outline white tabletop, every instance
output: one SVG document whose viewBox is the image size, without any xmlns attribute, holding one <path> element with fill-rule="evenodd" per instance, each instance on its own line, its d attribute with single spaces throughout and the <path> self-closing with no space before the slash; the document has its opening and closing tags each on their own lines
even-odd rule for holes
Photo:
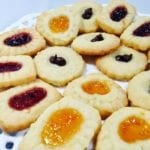
<svg viewBox="0 0 150 150">
<path fill-rule="evenodd" d="M 24 16 L 25 15 L 32 13 L 40 12 L 48 9 L 55 8 L 61 6 L 61 5 L 70 4 L 79 0 L 0 0 L 0 31 L 2 30 L 16 21 L 20 18 Z M 127 0 L 136 7 L 138 11 L 142 13 L 146 13 L 150 14 L 150 0 Z M 96 0 L 102 3 L 108 3 L 108 0 Z"/>
</svg>

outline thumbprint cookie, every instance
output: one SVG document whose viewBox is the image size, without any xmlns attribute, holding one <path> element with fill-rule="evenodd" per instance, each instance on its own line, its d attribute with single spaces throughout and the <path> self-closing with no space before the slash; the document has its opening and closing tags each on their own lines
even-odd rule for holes
<svg viewBox="0 0 150 150">
<path fill-rule="evenodd" d="M 84 76 L 83 76 L 69 83 L 64 92 L 64 96 L 70 96 L 78 100 L 88 104 L 95 108 L 99 110 L 100 115 L 104 118 L 108 116 L 115 111 L 127 105 L 128 103 L 128 102 L 125 91 L 117 84 L 106 76 L 101 73 L 94 73 Z"/>
<path fill-rule="evenodd" d="M 50 47 L 39 53 L 37 55 L 34 60 L 37 70 L 38 76 L 47 82 L 56 86 L 63 86 L 75 78 L 79 77 L 82 73 L 84 69 L 85 64 L 81 56 L 73 50 L 71 48 L 59 46 L 54 46 L 56 47 Z"/>
<path fill-rule="evenodd" d="M 111 33 L 119 35 L 126 29 L 133 20 L 135 15 L 136 14 L 135 9 L 131 4 L 129 4 L 124 0 L 111 0 L 109 4 L 108 5 L 104 7 L 102 11 L 98 17 L 98 21 L 100 28 L 109 33 Z"/>
<path fill-rule="evenodd" d="M 59 45 L 61 46 L 69 44 L 77 35 L 79 30 L 80 23 L 80 19 L 79 15 L 75 14 L 70 7 L 63 7 L 55 10 L 51 10 L 46 12 L 44 12 L 38 17 L 36 25 L 37 30 L 41 33 L 50 45 Z"/>
<path fill-rule="evenodd" d="M 2 92 L 0 92 L 0 96 L 1 100 L 0 101 L 0 127 L 6 131 L 7 132 L 15 132 L 26 128 L 30 126 L 30 124 L 34 122 L 45 109 L 50 105 L 61 98 L 61 95 L 57 92 L 55 88 L 54 88 L 48 84 L 42 81 L 37 79 L 29 84 L 18 86 L 7 90 Z"/>
<path fill-rule="evenodd" d="M 125 46 L 122 46 L 117 49 L 117 50 L 110 54 L 103 57 L 100 57 L 96 60 L 96 64 L 97 68 L 110 77 L 114 79 L 121 80 L 129 80 L 134 76 L 145 69 L 147 65 L 147 59 L 146 55 L 135 50 L 131 48 L 129 48 Z"/>
<path fill-rule="evenodd" d="M 72 43 L 71 47 L 76 51 L 81 54 L 86 55 L 102 55 L 107 54 L 116 49 L 120 46 L 120 41 L 119 37 L 116 36 L 111 34 L 106 33 L 102 33 L 99 32 L 95 33 L 89 33 L 81 35 L 76 38 L 75 39 Z"/>
<path fill-rule="evenodd" d="M 35 79 L 36 77 L 36 73 L 33 61 L 31 57 L 30 56 L 22 55 L 19 55 L 15 56 L 1 56 L 0 59 L 0 88 L 6 88 L 12 86 L 21 85 L 19 84 L 27 83 Z"/>
<path fill-rule="evenodd" d="M 32 55 L 36 54 L 36 53 L 44 48 L 45 48 L 46 44 L 45 40 L 43 38 L 35 29 L 31 28 L 24 28 L 22 29 L 14 29 L 10 31 L 5 32 L 1 34 L 0 35 L 0 56 L 16 55 L 25 54 Z"/>
<path fill-rule="evenodd" d="M 72 8 L 76 13 L 80 15 L 81 23 L 80 27 L 80 31 L 81 33 L 94 32 L 98 30 L 99 26 L 97 20 L 97 15 L 98 17 L 101 12 L 102 8 L 102 6 L 98 3 L 94 2 L 94 1 L 85 0 L 74 4 Z"/>
<path fill-rule="evenodd" d="M 97 139 L 96 150 L 142 150 L 149 150 L 150 148 L 150 111 L 145 110 L 140 108 L 129 107 L 125 107 L 112 114 L 104 123 L 99 134 Z"/>
<path fill-rule="evenodd" d="M 150 49 L 150 41 L 149 43 L 150 39 L 150 17 L 141 17 L 139 18 L 134 22 L 125 30 L 121 36 L 121 39 L 124 44 L 130 47 L 134 48 L 138 50 L 145 51 Z"/>
<path fill-rule="evenodd" d="M 101 124 L 101 120 L 99 114 L 97 110 L 83 103 L 79 102 L 74 99 L 67 97 L 52 105 L 47 109 L 31 127 L 28 132 L 23 139 L 23 140 L 20 145 L 20 150 L 53 150 L 82 150 L 87 149 L 88 145 L 89 147 L 90 142 L 97 132 L 98 131 Z"/>
<path fill-rule="evenodd" d="M 128 97 L 131 102 L 132 105 L 135 106 L 141 107 L 146 109 L 150 110 L 150 69 L 149 71 L 145 71 L 140 73 L 133 78 L 133 79 L 129 81 L 128 88 Z"/>
</svg>

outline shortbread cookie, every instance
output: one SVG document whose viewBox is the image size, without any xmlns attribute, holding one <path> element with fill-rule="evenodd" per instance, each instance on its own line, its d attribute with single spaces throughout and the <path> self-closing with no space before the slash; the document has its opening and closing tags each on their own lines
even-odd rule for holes
<svg viewBox="0 0 150 150">
<path fill-rule="evenodd" d="M 88 32 L 93 32 L 97 31 L 97 30 L 99 27 L 97 20 L 97 16 L 99 16 L 101 12 L 102 8 L 101 4 L 97 3 L 93 1 L 85 0 L 79 2 L 74 4 L 72 8 L 75 12 L 76 13 L 80 15 L 81 20 L 80 31 L 81 33 Z"/>
<path fill-rule="evenodd" d="M 29 56 L 21 55 L 17 55 L 19 56 L 4 56 L 0 57 L 0 88 L 6 88 L 11 86 L 15 86 L 20 84 L 27 83 L 35 79 L 36 77 L 36 73 L 33 61 L 31 57 Z"/>
<path fill-rule="evenodd" d="M 150 71 L 144 71 L 146 72 L 142 72 L 137 75 L 129 82 L 128 87 L 128 97 L 131 102 L 132 105 L 135 106 L 141 107 L 146 109 L 150 110 Z"/>
<path fill-rule="evenodd" d="M 120 39 L 116 36 L 111 34 L 98 32 L 96 33 L 89 33 L 78 36 L 73 42 L 71 46 L 74 50 L 81 54 L 86 55 L 102 55 L 107 54 L 114 50 L 120 46 Z"/>
<path fill-rule="evenodd" d="M 54 88 L 48 84 L 40 80 L 35 80 L 37 81 L 32 82 L 29 84 L 24 85 L 15 87 L 2 92 L 0 92 L 0 99 L 1 97 L 0 104 L 0 127 L 4 129 L 7 132 L 15 132 L 19 130 L 24 129 L 30 126 L 30 124 L 34 122 L 39 116 L 48 106 L 61 98 L 61 95 L 57 92 L 55 88 Z"/>
<path fill-rule="evenodd" d="M 149 43 L 150 39 L 150 17 L 141 17 L 139 18 L 128 27 L 121 36 L 121 39 L 124 44 L 130 47 L 134 48 L 138 50 L 145 51 L 150 49 L 150 41 Z"/>
<path fill-rule="evenodd" d="M 1 34 L 0 35 L 0 56 L 16 55 L 25 54 L 32 55 L 36 54 L 36 53 L 44 48 L 45 48 L 46 44 L 45 40 L 43 38 L 35 29 L 29 28 L 24 28 L 22 29 L 13 29 L 10 31 L 5 32 Z"/>
<path fill-rule="evenodd" d="M 125 107 L 127 108 L 123 108 L 112 114 L 104 123 L 98 136 L 96 148 L 96 150 L 149 150 L 150 148 L 150 111 L 149 111 L 139 108 Z"/>
<path fill-rule="evenodd" d="M 111 33 L 119 35 L 127 28 L 134 18 L 136 11 L 135 13 L 135 9 L 132 5 L 128 4 L 125 0 L 111 0 L 109 4 L 103 8 L 103 10 L 98 17 L 98 20 L 100 28 L 109 33 Z"/>
<path fill-rule="evenodd" d="M 50 47 L 39 53 L 38 54 L 35 58 L 35 63 L 37 70 L 38 76 L 47 82 L 56 86 L 63 86 L 67 84 L 67 83 L 75 78 L 79 77 L 82 73 L 83 72 L 85 63 L 84 62 L 81 56 L 74 51 L 70 48 L 66 47 L 60 47 L 56 46 L 54 47 Z"/>
<path fill-rule="evenodd" d="M 77 35 L 79 30 L 80 23 L 80 19 L 79 15 L 75 14 L 70 8 L 71 7 L 65 7 L 58 9 L 45 12 L 44 12 L 38 17 L 36 25 L 37 30 L 43 35 L 50 45 L 66 45 L 72 41 Z"/>
<path fill-rule="evenodd" d="M 114 52 L 108 55 L 103 57 L 99 57 L 96 62 L 96 64 L 97 68 L 110 77 L 114 79 L 121 80 L 129 80 L 134 76 L 145 69 L 147 64 L 147 58 L 145 55 L 145 54 L 139 52 L 131 48 L 125 47 L 126 46 L 121 46 Z"/>
<path fill-rule="evenodd" d="M 20 145 L 19 149 L 22 150 L 76 150 L 82 150 L 87 149 L 92 139 L 97 132 L 101 124 L 101 119 L 100 119 L 98 111 L 87 105 L 83 103 L 79 102 L 74 99 L 67 97 L 52 105 L 40 116 L 36 123 L 32 125 L 28 132 L 23 139 L 23 140 Z"/>
<path fill-rule="evenodd" d="M 69 83 L 64 92 L 64 96 L 71 96 L 76 99 L 80 101 L 84 102 L 90 105 L 99 110 L 101 116 L 104 118 L 106 117 L 115 111 L 127 105 L 128 103 L 128 101 L 125 93 L 122 88 L 113 81 L 106 76 L 101 73 L 93 73 L 95 74 L 90 74 L 79 78 Z"/>
</svg>

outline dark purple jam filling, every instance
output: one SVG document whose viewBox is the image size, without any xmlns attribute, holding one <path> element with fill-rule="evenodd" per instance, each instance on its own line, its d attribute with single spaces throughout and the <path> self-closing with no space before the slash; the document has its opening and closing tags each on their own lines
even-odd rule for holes
<svg viewBox="0 0 150 150">
<path fill-rule="evenodd" d="M 82 18 L 85 19 L 90 19 L 92 17 L 93 13 L 92 8 L 89 8 L 85 9 L 85 10 L 83 14 L 82 13 Z"/>
<path fill-rule="evenodd" d="M 66 61 L 63 57 L 59 57 L 56 55 L 52 56 L 51 56 L 49 60 L 50 62 L 50 63 L 60 66 L 65 66 L 66 65 Z"/>
<path fill-rule="evenodd" d="M 100 34 L 99 34 L 91 40 L 91 42 L 95 42 L 104 40 L 103 36 Z"/>
<path fill-rule="evenodd" d="M 131 61 L 133 56 L 132 54 L 128 54 L 130 55 L 126 54 L 124 55 L 118 55 L 115 57 L 116 61 L 127 62 Z"/>
</svg>

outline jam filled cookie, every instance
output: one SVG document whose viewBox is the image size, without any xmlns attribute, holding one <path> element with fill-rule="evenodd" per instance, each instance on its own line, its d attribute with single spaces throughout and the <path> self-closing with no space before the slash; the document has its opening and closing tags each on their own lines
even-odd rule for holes
<svg viewBox="0 0 150 150">
<path fill-rule="evenodd" d="M 83 150 L 87 148 L 89 146 L 90 142 L 94 136 L 97 132 L 101 124 L 101 120 L 97 111 L 91 107 L 83 103 L 81 103 L 71 98 L 66 97 L 52 105 L 40 116 L 36 123 L 32 125 L 28 132 L 23 139 L 23 140 L 20 145 L 20 150 L 53 150 Z"/>
<path fill-rule="evenodd" d="M 132 5 L 128 4 L 125 0 L 111 0 L 111 1 L 108 5 L 104 7 L 102 12 L 101 13 L 98 17 L 99 26 L 105 31 L 109 33 L 111 33 L 119 35 L 125 30 L 132 21 L 134 19 L 135 13 L 135 9 Z"/>
<path fill-rule="evenodd" d="M 39 51 L 44 48 L 45 48 L 46 44 L 45 40 L 43 38 L 35 29 L 29 28 L 25 28 L 21 29 L 14 29 L 10 31 L 2 33 L 0 36 L 0 56 L 15 55 L 25 54 L 32 55 L 36 54 Z"/>
<path fill-rule="evenodd" d="M 121 40 L 122 40 L 124 44 L 130 47 L 134 48 L 138 50 L 145 51 L 149 49 L 150 49 L 150 41 L 149 43 L 150 39 L 150 17 L 141 17 L 138 19 L 129 26 L 124 32 L 121 36 Z"/>
<path fill-rule="evenodd" d="M 74 51 L 70 48 L 66 47 L 62 47 L 54 46 L 56 47 L 51 47 L 39 53 L 38 54 L 35 58 L 35 63 L 39 77 L 46 81 L 47 82 L 52 84 L 56 86 L 63 86 L 67 84 L 68 82 L 81 75 L 84 69 L 84 66 L 85 64 L 81 56 Z"/>
<path fill-rule="evenodd" d="M 78 36 L 73 42 L 71 46 L 74 50 L 81 54 L 86 55 L 102 55 L 107 54 L 114 50 L 120 46 L 120 39 L 116 36 L 111 34 L 96 32 L 98 33 L 89 33 Z"/>
<path fill-rule="evenodd" d="M 131 102 L 132 105 L 135 106 L 141 107 L 146 109 L 150 110 L 150 71 L 144 71 L 146 72 L 142 72 L 134 77 L 129 83 L 128 86 L 128 97 Z"/>
<path fill-rule="evenodd" d="M 75 12 L 76 13 L 80 15 L 81 20 L 80 31 L 81 33 L 88 32 L 94 32 L 99 28 L 97 20 L 97 15 L 98 17 L 101 12 L 102 8 L 102 6 L 100 4 L 95 2 L 91 1 L 84 0 L 84 1 L 76 3 L 77 4 L 74 4 L 72 8 Z"/>
<path fill-rule="evenodd" d="M 128 101 L 125 93 L 121 87 L 115 83 L 115 82 L 104 75 L 100 73 L 95 73 L 97 74 L 90 74 L 79 78 L 69 83 L 64 92 L 64 96 L 71 96 L 76 99 L 80 101 L 84 102 L 90 105 L 99 110 L 100 114 L 103 118 L 107 117 L 109 115 L 120 108 L 127 105 L 128 103 Z"/>
<path fill-rule="evenodd" d="M 143 150 L 149 150 L 150 146 L 150 111 L 145 110 L 140 108 L 134 108 L 125 107 L 127 108 L 123 108 L 112 114 L 104 123 L 98 136 L 96 148 L 96 150 Z"/>
<path fill-rule="evenodd" d="M 75 14 L 69 7 L 64 7 L 54 10 L 45 12 L 40 15 L 37 20 L 36 27 L 39 32 L 43 35 L 50 45 L 66 45 L 72 41 L 77 35 L 79 30 L 80 22 L 80 20 L 79 15 Z"/>
<path fill-rule="evenodd" d="M 48 106 L 61 98 L 61 96 L 53 87 L 46 83 L 40 80 L 35 81 L 25 85 L 19 86 L 12 88 L 0 93 L 0 99 L 1 97 L 0 104 L 0 127 L 4 129 L 7 132 L 15 132 L 26 128 L 30 126 L 30 124 L 34 122 L 39 116 Z"/>
<path fill-rule="evenodd" d="M 35 79 L 36 77 L 36 72 L 35 70 L 33 61 L 31 57 L 29 56 L 21 55 L 17 55 L 19 56 L 1 56 L 0 59 L 0 88 L 6 88 L 11 86 L 15 86 L 20 84 L 27 83 Z"/>
<path fill-rule="evenodd" d="M 133 49 L 123 46 L 121 46 L 114 52 L 106 56 L 98 58 L 96 62 L 96 64 L 97 68 L 110 77 L 119 80 L 128 80 L 130 79 L 137 74 L 145 69 L 147 64 L 147 59 L 145 55 L 145 54 L 139 52 Z"/>
</svg>

